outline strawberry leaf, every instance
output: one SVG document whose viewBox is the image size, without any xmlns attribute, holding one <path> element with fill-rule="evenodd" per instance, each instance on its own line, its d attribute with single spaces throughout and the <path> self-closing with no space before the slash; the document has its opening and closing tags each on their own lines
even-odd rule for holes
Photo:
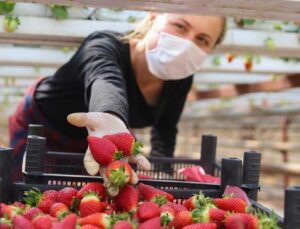
<svg viewBox="0 0 300 229">
<path fill-rule="evenodd" d="M 68 18 L 69 16 L 68 11 L 66 6 L 52 5 L 50 7 L 53 17 L 57 19 L 58 20 L 64 20 Z"/>
</svg>

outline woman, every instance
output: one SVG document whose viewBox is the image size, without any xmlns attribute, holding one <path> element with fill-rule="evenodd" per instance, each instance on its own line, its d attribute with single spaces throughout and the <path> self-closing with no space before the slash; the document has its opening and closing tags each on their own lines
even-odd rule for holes
<svg viewBox="0 0 300 229">
<path fill-rule="evenodd" d="M 191 75 L 200 68 L 207 54 L 222 40 L 225 29 L 225 19 L 220 17 L 165 14 L 150 13 L 148 16 L 134 32 L 126 36 L 112 32 L 96 32 L 87 37 L 70 61 L 61 67 L 53 76 L 42 79 L 28 89 L 23 101 L 18 107 L 16 112 L 10 119 L 10 127 L 11 147 L 15 148 L 14 154 L 16 170 L 20 175 L 20 166 L 25 146 L 28 124 L 32 123 L 45 125 L 48 149 L 58 151 L 71 151 L 84 152 L 87 147 L 86 138 L 88 134 L 100 136 L 121 131 L 128 131 L 128 128 L 139 128 L 152 125 L 151 138 L 152 149 L 150 155 L 161 156 L 173 156 L 178 122 L 188 93 L 191 87 L 193 76 Z M 94 175 L 99 171 L 99 167 L 88 150 L 84 160 L 88 173 Z M 83 128 L 76 127 L 87 127 L 88 132 Z"/>
</svg>

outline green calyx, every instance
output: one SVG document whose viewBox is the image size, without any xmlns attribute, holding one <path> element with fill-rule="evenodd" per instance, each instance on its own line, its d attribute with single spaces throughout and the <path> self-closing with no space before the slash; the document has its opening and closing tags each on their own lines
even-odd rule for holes
<svg viewBox="0 0 300 229">
<path fill-rule="evenodd" d="M 11 220 L 10 220 L 6 217 L 2 218 L 0 218 L 0 224 L 5 224 L 11 226 L 12 226 L 12 224 Z"/>
<path fill-rule="evenodd" d="M 202 192 L 201 192 L 197 195 L 195 195 L 193 200 L 195 207 L 201 210 L 205 209 L 205 208 L 214 206 L 213 201 L 211 198 L 207 197 L 206 198 Z"/>
<path fill-rule="evenodd" d="M 111 221 L 111 226 L 112 226 L 119 221 L 126 220 L 130 221 L 131 219 L 132 214 L 128 212 L 118 213 L 115 212 L 115 211 L 111 214 L 110 223 Z"/>
<path fill-rule="evenodd" d="M 271 229 L 280 229 L 279 225 L 278 224 L 278 220 L 273 210 L 270 215 L 267 215 L 267 214 L 260 211 L 258 211 L 256 215 L 257 215 L 259 222 L 259 228 L 262 229 L 266 228 Z"/>
<path fill-rule="evenodd" d="M 117 151 L 114 156 L 114 160 L 121 160 L 119 159 L 123 158 L 123 151 Z"/>
<path fill-rule="evenodd" d="M 137 141 L 136 140 L 133 146 L 132 154 L 135 156 L 141 153 L 141 149 L 143 146 L 143 144 L 141 142 Z"/>
<path fill-rule="evenodd" d="M 151 199 L 151 202 L 153 202 L 159 205 L 160 206 L 161 206 L 167 203 L 168 201 L 166 197 L 164 196 L 159 195 L 154 197 Z"/>
<path fill-rule="evenodd" d="M 126 184 L 129 177 L 129 175 L 125 173 L 125 166 L 121 166 L 120 168 L 111 170 L 109 175 L 108 178 L 109 181 L 112 186 L 118 187 L 122 187 Z"/>
<path fill-rule="evenodd" d="M 33 190 L 28 191 L 27 190 L 24 194 L 25 197 L 23 199 L 26 204 L 32 206 L 30 207 L 35 207 L 39 204 L 38 203 L 42 197 L 42 193 L 39 189 L 35 188 L 31 189 Z"/>
<path fill-rule="evenodd" d="M 204 223 L 209 222 L 210 218 L 209 220 L 209 212 L 211 208 L 216 208 L 215 205 L 208 204 L 205 208 L 199 209 L 197 208 L 192 211 L 192 218 L 193 222 L 198 223 Z"/>
<path fill-rule="evenodd" d="M 162 227 L 165 226 L 169 225 L 172 220 L 168 213 L 166 212 L 165 212 L 161 214 L 160 219 L 160 224 Z"/>
</svg>

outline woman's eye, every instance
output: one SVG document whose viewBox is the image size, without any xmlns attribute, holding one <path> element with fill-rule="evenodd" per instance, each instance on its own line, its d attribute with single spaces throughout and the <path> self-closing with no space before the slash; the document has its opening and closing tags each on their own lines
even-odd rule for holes
<svg viewBox="0 0 300 229">
<path fill-rule="evenodd" d="M 185 29 L 184 25 L 183 25 L 179 23 L 175 23 L 175 27 L 176 26 L 178 30 L 182 31 L 186 30 Z"/>
<path fill-rule="evenodd" d="M 200 37 L 199 39 L 198 37 L 198 42 L 200 45 L 209 46 L 209 42 L 206 38 L 202 37 Z"/>
</svg>

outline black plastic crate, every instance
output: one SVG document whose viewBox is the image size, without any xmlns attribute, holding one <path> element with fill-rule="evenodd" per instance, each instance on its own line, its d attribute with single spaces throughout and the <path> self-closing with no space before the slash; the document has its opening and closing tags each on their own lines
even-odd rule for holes
<svg viewBox="0 0 300 229">
<path fill-rule="evenodd" d="M 43 136 L 43 125 L 33 125 L 29 125 L 26 151 L 27 151 L 25 170 L 26 174 L 29 174 L 33 172 L 50 173 L 61 174 L 72 174 L 87 175 L 86 171 L 83 165 L 83 161 L 84 153 L 64 152 L 56 152 L 48 151 L 46 145 L 47 140 Z M 216 161 L 217 136 L 203 135 L 201 142 L 201 149 L 199 159 L 186 159 L 180 158 L 158 157 L 150 157 L 149 160 L 151 164 L 151 171 L 144 171 L 138 166 L 134 168 L 137 173 L 143 175 L 151 177 L 152 179 L 184 180 L 184 176 L 176 172 L 180 169 L 194 165 L 199 165 L 203 167 L 207 174 L 218 176 L 220 175 L 220 165 Z"/>
</svg>

